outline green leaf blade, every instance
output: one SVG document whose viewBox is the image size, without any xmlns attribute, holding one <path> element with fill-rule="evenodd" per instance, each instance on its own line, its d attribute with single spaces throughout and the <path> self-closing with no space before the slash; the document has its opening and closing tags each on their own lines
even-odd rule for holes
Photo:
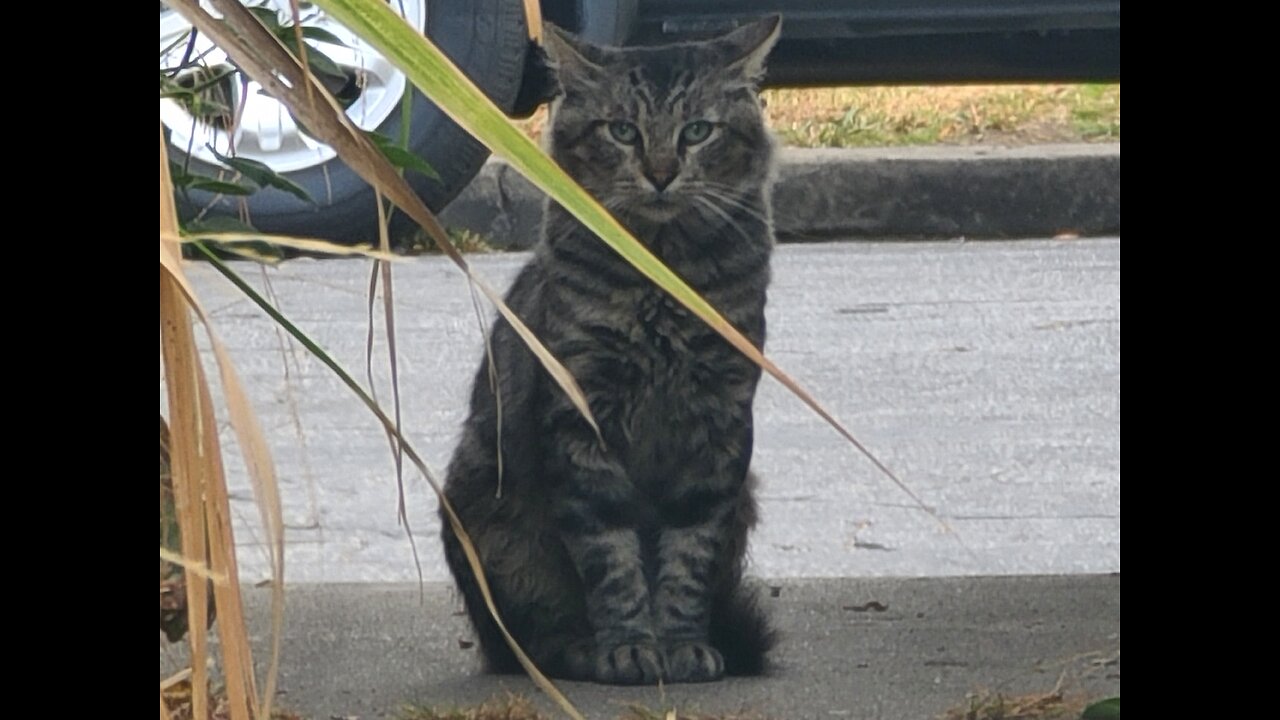
<svg viewBox="0 0 1280 720">
<path fill-rule="evenodd" d="M 367 131 L 365 133 L 392 165 L 400 169 L 416 171 L 436 181 L 440 181 L 440 176 L 424 159 L 398 145 L 388 138 L 376 132 Z"/>
<path fill-rule="evenodd" d="M 292 181 L 280 174 L 264 163 L 251 159 L 225 156 L 210 145 L 205 146 L 219 161 L 240 173 L 246 178 L 260 187 L 273 187 L 289 193 L 304 201 L 315 204 L 314 200 L 306 190 Z"/>
<path fill-rule="evenodd" d="M 235 196 L 247 196 L 253 194 L 257 188 L 249 187 L 241 184 L 202 177 L 193 177 L 185 186 L 190 189 Z"/>
<path fill-rule="evenodd" d="M 322 28 L 310 26 L 304 26 L 302 32 L 304 38 L 317 41 L 340 46 L 347 47 L 347 45 L 341 38 L 329 31 Z"/>
<path fill-rule="evenodd" d="M 1119 696 L 1098 701 L 1086 707 L 1081 716 L 1082 720 L 1120 720 L 1120 699 Z"/>
</svg>

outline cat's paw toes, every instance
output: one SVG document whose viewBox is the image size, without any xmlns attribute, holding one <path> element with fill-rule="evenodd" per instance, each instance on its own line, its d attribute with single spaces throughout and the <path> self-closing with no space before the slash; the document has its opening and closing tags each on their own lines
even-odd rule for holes
<svg viewBox="0 0 1280 720">
<path fill-rule="evenodd" d="M 668 681 L 674 683 L 690 683 L 716 681 L 724 677 L 724 660 L 719 651 L 704 642 L 685 642 L 672 645 L 667 650 Z"/>
<path fill-rule="evenodd" d="M 564 646 L 548 665 L 559 669 L 557 676 L 561 679 L 580 681 L 594 681 L 596 676 L 596 652 L 594 640 L 588 639 L 572 642 Z"/>
<path fill-rule="evenodd" d="M 602 683 L 626 685 L 643 685 L 654 684 L 667 678 L 665 657 L 658 646 L 648 643 L 625 643 L 609 648 L 604 648 L 599 652 L 596 662 L 596 681 Z"/>
</svg>

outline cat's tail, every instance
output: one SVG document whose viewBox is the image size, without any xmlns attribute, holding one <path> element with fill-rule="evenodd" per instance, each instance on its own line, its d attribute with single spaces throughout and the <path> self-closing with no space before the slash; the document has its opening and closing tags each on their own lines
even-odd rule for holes
<svg viewBox="0 0 1280 720">
<path fill-rule="evenodd" d="M 710 630 L 710 642 L 724 657 L 726 674 L 737 676 L 750 676 L 764 674 L 769 668 L 767 655 L 776 643 L 777 635 L 760 606 L 756 589 L 747 585 L 739 584 L 729 592 L 718 598 L 714 604 Z"/>
</svg>

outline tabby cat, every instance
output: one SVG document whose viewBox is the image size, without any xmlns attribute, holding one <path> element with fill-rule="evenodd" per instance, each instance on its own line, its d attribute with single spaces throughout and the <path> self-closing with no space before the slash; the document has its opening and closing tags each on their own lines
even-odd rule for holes
<svg viewBox="0 0 1280 720">
<path fill-rule="evenodd" d="M 445 491 L 475 543 L 497 606 L 512 634 L 544 672 L 554 677 L 620 684 L 715 681 L 724 675 L 760 673 L 773 636 L 742 578 L 747 532 L 757 519 L 749 468 L 753 439 L 752 402 L 761 371 L 728 343 L 643 277 L 556 203 L 548 203 L 540 244 L 506 296 L 507 302 L 576 377 L 598 422 L 603 442 L 504 320 L 495 323 L 490 343 L 495 373 L 485 359 L 476 377 L 463 435 L 449 468 Z M 550 27 L 545 37 L 546 62 L 558 85 L 545 135 L 550 154 L 661 259 L 713 304 L 758 347 L 764 345 L 766 289 L 773 238 L 769 200 L 773 146 L 763 121 L 757 89 L 781 22 L 776 15 L 707 41 L 627 49 L 595 47 Z M 489 668 L 501 672 L 519 669 L 485 605 L 457 539 L 445 521 L 443 536 L 448 563 L 460 587 Z"/>
</svg>

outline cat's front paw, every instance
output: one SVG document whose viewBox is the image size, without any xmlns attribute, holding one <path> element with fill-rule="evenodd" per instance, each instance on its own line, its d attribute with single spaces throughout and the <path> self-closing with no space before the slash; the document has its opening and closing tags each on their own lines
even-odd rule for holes
<svg viewBox="0 0 1280 720">
<path fill-rule="evenodd" d="M 665 659 L 661 650 L 657 645 L 649 643 L 624 643 L 611 647 L 601 648 L 596 660 L 596 681 L 601 683 L 625 685 L 647 685 L 656 683 L 667 678 Z"/>
<path fill-rule="evenodd" d="M 667 650 L 668 681 L 674 683 L 691 683 L 717 681 L 724 676 L 724 660 L 719 651 L 704 642 L 685 642 L 672 645 Z"/>
</svg>

